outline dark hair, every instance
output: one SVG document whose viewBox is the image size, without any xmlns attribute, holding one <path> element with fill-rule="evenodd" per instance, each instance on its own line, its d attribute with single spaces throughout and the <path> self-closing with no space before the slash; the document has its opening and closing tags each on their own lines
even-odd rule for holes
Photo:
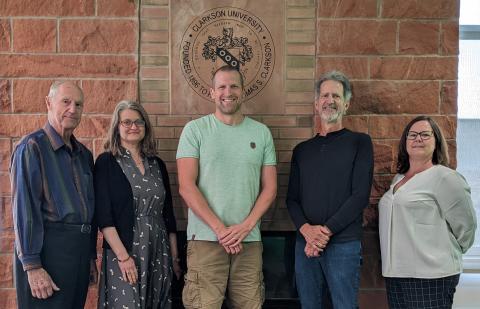
<svg viewBox="0 0 480 309">
<path fill-rule="evenodd" d="M 397 167 L 397 172 L 401 174 L 405 174 L 410 168 L 409 157 L 406 146 L 407 135 L 411 128 L 414 124 L 420 121 L 428 121 L 432 129 L 434 135 L 435 141 L 435 147 L 434 151 L 432 155 L 432 161 L 434 165 L 438 164 L 448 166 L 449 162 L 448 147 L 442 132 L 440 128 L 436 122 L 432 118 L 428 116 L 421 115 L 415 118 L 408 123 L 403 132 L 400 140 L 399 145 Z"/>
<path fill-rule="evenodd" d="M 214 89 L 215 80 L 215 76 L 216 76 L 218 72 L 236 72 L 239 74 L 240 78 L 241 88 L 244 89 L 244 79 L 242 73 L 236 68 L 232 66 L 228 65 L 224 65 L 215 70 L 213 74 L 212 75 L 212 85 Z"/>
<path fill-rule="evenodd" d="M 122 100 L 117 105 L 114 110 L 110 126 L 108 133 L 107 139 L 104 145 L 104 150 L 111 151 L 113 155 L 119 154 L 119 150 L 121 145 L 120 140 L 119 126 L 120 122 L 120 112 L 127 109 L 137 111 L 145 122 L 145 135 L 140 144 L 140 149 L 143 155 L 147 156 L 147 157 L 156 155 L 155 141 L 154 140 L 153 131 L 148 115 L 143 106 L 136 102 L 132 101 Z"/>
<path fill-rule="evenodd" d="M 345 74 L 339 71 L 331 71 L 326 73 L 325 73 L 321 76 L 320 77 L 315 84 L 315 99 L 318 99 L 320 95 L 320 91 L 321 85 L 324 82 L 329 80 L 336 81 L 341 83 L 343 87 L 343 90 L 344 100 L 348 102 L 351 99 L 352 95 L 352 90 L 351 85 L 349 80 Z"/>
</svg>

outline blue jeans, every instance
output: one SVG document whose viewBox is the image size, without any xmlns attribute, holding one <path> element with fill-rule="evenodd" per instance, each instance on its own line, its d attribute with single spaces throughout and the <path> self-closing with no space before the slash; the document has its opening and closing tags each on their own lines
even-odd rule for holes
<svg viewBox="0 0 480 309">
<path fill-rule="evenodd" d="M 358 303 L 359 275 L 361 260 L 361 243 L 359 240 L 342 243 L 334 243 L 328 244 L 324 251 L 317 257 L 308 258 L 304 252 L 306 242 L 302 235 L 298 234 L 296 239 L 295 256 L 295 268 L 297 288 L 300 298 L 302 309 L 318 309 L 323 308 L 322 300 L 328 288 L 329 289 L 334 309 L 351 309 L 358 308 Z"/>
</svg>

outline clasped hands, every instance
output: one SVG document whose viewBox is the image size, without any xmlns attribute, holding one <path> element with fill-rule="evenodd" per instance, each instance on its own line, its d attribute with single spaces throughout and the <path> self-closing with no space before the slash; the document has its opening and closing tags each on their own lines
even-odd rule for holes
<svg viewBox="0 0 480 309">
<path fill-rule="evenodd" d="M 233 225 L 226 227 L 221 228 L 217 234 L 218 242 L 224 247 L 225 251 L 229 254 L 238 254 L 243 250 L 242 243 L 243 239 L 250 233 L 250 229 L 245 222 L 241 222 L 243 223 Z"/>
<path fill-rule="evenodd" d="M 320 252 L 322 252 L 328 243 L 332 234 L 332 233 L 328 227 L 321 225 L 311 225 L 307 223 L 300 228 L 300 232 L 306 240 L 306 245 L 304 251 L 307 257 L 316 257 L 320 255 Z"/>
</svg>

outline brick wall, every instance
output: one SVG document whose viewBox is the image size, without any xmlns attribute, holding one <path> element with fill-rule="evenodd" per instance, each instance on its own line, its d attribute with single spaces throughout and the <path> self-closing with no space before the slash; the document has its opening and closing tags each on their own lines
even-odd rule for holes
<svg viewBox="0 0 480 309">
<path fill-rule="evenodd" d="M 365 214 L 364 262 L 361 285 L 361 305 L 365 308 L 385 308 L 384 286 L 380 274 L 376 203 L 389 184 L 394 172 L 398 138 L 405 124 L 418 113 L 435 116 L 447 135 L 453 158 L 455 150 L 458 35 L 458 0 L 279 0 L 279 5 L 286 5 L 285 84 L 286 105 L 283 114 L 254 116 L 269 126 L 275 139 L 279 164 L 279 195 L 275 204 L 265 217 L 263 228 L 271 230 L 292 230 L 284 202 L 291 151 L 297 143 L 313 135 L 316 121 L 313 112 L 313 82 L 323 71 L 341 69 L 353 79 L 354 97 L 346 121 L 347 127 L 370 134 L 374 140 L 375 154 L 375 177 L 370 205 Z M 12 279 L 11 258 L 13 236 L 11 214 L 8 166 L 13 144 L 23 135 L 43 125 L 46 112 L 43 99 L 52 80 L 57 78 L 74 79 L 84 88 L 86 101 L 85 114 L 77 134 L 95 154 L 99 153 L 113 107 L 121 98 L 139 98 L 150 114 L 154 124 L 160 155 L 166 160 L 172 180 L 177 218 L 181 227 L 185 227 L 186 211 L 178 197 L 175 166 L 175 151 L 182 128 L 193 116 L 172 114 L 170 106 L 170 74 L 172 63 L 176 65 L 177 59 L 170 59 L 169 32 L 171 14 L 168 0 L 3 0 L 0 4 L 0 302 L 0 308 L 14 308 L 15 298 Z M 93 290 L 89 297 L 89 308 L 94 308 L 95 294 Z"/>
</svg>

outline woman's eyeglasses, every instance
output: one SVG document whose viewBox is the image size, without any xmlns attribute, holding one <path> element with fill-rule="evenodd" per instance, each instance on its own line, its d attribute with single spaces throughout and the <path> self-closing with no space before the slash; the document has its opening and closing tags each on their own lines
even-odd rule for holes
<svg viewBox="0 0 480 309">
<path fill-rule="evenodd" d="M 409 140 L 413 140 L 417 139 L 418 136 L 420 136 L 421 140 L 426 140 L 430 139 L 433 135 L 433 131 L 420 131 L 422 132 L 409 131 L 407 134 L 407 139 Z"/>
<path fill-rule="evenodd" d="M 120 121 L 120 124 L 127 128 L 131 128 L 133 125 L 134 124 L 138 127 L 144 127 L 145 125 L 145 121 L 142 119 L 138 119 L 134 121 L 133 121 L 129 119 L 125 119 Z"/>
</svg>

